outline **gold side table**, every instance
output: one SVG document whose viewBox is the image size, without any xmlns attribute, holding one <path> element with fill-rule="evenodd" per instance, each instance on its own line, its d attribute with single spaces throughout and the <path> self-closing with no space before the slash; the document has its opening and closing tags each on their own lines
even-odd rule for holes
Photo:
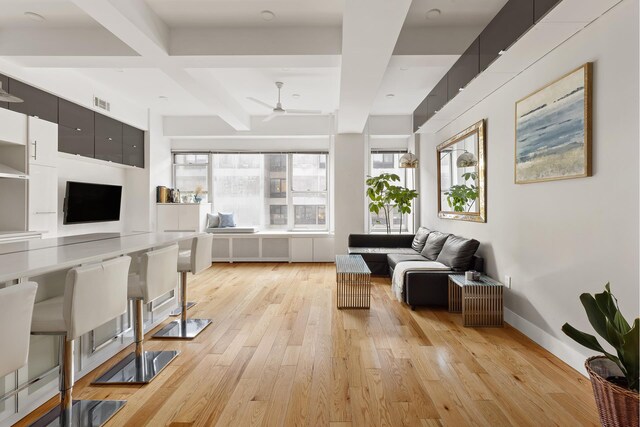
<svg viewBox="0 0 640 427">
<path fill-rule="evenodd" d="M 360 255 L 336 255 L 336 262 L 337 302 L 337 309 L 348 308 L 370 308 L 371 290 L 371 283 L 370 281 L 371 273 L 364 260 Z"/>
<path fill-rule="evenodd" d="M 504 323 L 503 294 L 504 285 L 483 274 L 478 281 L 466 280 L 464 274 L 453 274 L 448 276 L 448 300 L 449 312 L 453 312 L 462 313 L 464 327 L 502 327 Z"/>
</svg>

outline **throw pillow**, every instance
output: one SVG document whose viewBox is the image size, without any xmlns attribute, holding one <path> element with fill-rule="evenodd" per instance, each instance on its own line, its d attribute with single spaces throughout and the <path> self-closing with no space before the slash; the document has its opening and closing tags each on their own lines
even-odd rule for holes
<svg viewBox="0 0 640 427">
<path fill-rule="evenodd" d="M 474 239 L 469 239 L 453 235 L 450 235 L 444 244 L 441 251 L 436 260 L 450 267 L 455 270 L 463 271 L 468 269 L 473 256 L 477 250 L 480 243 Z"/>
<path fill-rule="evenodd" d="M 218 214 L 215 214 L 207 213 L 207 223 L 206 228 L 218 228 L 220 225 L 220 218 Z"/>
<path fill-rule="evenodd" d="M 233 213 L 226 213 L 218 212 L 218 215 L 220 219 L 219 227 L 221 228 L 225 228 L 234 227 L 236 226 Z"/>
<path fill-rule="evenodd" d="M 426 242 L 428 235 L 432 231 L 425 227 L 420 227 L 417 231 L 414 237 L 411 247 L 416 251 L 421 252 Z"/>
<path fill-rule="evenodd" d="M 440 253 L 441 250 L 445 243 L 445 242 L 450 235 L 436 231 L 432 231 L 428 236 L 426 240 L 425 244 L 421 253 L 424 257 L 431 261 L 435 261 Z"/>
</svg>

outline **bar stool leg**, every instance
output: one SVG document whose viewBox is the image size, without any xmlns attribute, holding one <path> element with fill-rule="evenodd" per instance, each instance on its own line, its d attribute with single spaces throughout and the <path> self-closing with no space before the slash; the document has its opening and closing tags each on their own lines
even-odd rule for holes
<svg viewBox="0 0 640 427">
<path fill-rule="evenodd" d="M 73 400 L 72 393 L 74 382 L 74 340 L 67 340 L 66 335 L 61 335 L 59 343 L 59 372 L 60 404 L 41 417 L 30 426 L 35 427 L 56 426 L 67 427 L 98 427 L 103 425 L 125 405 L 126 401 Z"/>
<path fill-rule="evenodd" d="M 153 338 L 170 339 L 193 339 L 208 326 L 212 323 L 212 319 L 191 319 L 187 318 L 187 272 L 181 272 L 181 308 L 180 319 L 169 323 L 153 335 Z"/>
<path fill-rule="evenodd" d="M 172 316 L 177 316 L 181 315 L 182 320 L 186 320 L 186 310 L 192 308 L 196 303 L 187 301 L 186 292 L 187 276 L 187 272 L 181 272 L 180 291 L 180 302 L 179 307 L 175 308 L 170 314 Z"/>
<path fill-rule="evenodd" d="M 144 307 L 142 299 L 134 299 L 134 332 L 135 350 L 95 380 L 92 384 L 101 385 L 134 384 L 147 384 L 157 376 L 180 352 L 173 350 L 165 351 L 144 351 L 144 332 L 143 309 Z"/>
</svg>

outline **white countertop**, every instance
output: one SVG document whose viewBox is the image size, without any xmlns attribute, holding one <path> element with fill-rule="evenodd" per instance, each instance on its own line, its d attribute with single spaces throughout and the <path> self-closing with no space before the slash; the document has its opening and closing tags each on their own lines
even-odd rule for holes
<svg viewBox="0 0 640 427">
<path fill-rule="evenodd" d="M 83 264 L 100 261 L 126 254 L 145 250 L 173 243 L 192 238 L 200 233 L 188 232 L 156 232 L 138 233 L 101 233 L 19 242 L 0 244 L 0 282 L 39 275 L 74 267 Z"/>
</svg>

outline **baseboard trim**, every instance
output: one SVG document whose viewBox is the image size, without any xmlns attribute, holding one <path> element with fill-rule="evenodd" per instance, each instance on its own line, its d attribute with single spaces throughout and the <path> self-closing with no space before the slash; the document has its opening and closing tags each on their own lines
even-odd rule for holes
<svg viewBox="0 0 640 427">
<path fill-rule="evenodd" d="M 587 357 L 569 346 L 557 338 L 505 307 L 504 312 L 504 317 L 505 321 L 542 347 L 554 355 L 586 377 L 587 373 L 584 367 L 584 363 Z"/>
</svg>

